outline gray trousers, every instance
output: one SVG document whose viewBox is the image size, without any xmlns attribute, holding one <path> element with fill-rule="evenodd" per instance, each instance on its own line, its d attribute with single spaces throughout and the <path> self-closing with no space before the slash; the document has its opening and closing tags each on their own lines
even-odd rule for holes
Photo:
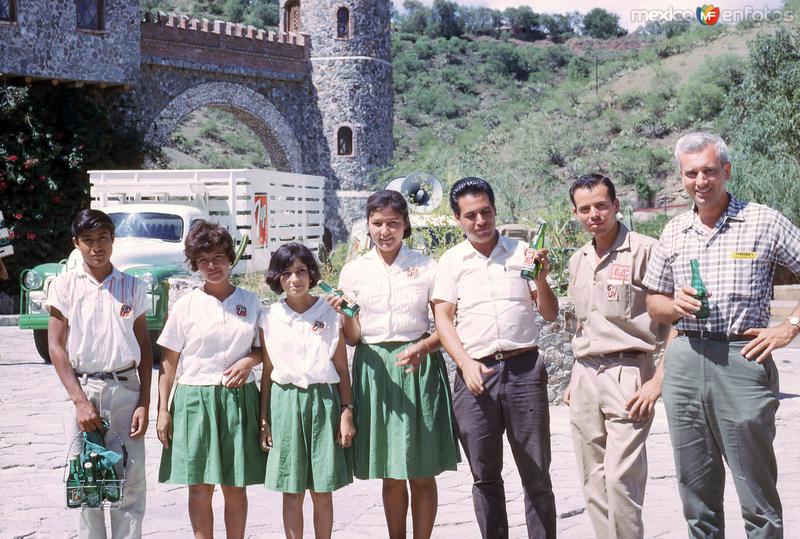
<svg viewBox="0 0 800 539">
<path fill-rule="evenodd" d="M 777 489 L 777 465 L 772 443 L 775 435 L 775 416 L 778 406 L 778 373 L 771 357 L 762 364 L 747 359 L 740 354 L 745 342 L 727 343 L 695 338 L 677 337 L 667 350 L 663 394 L 673 449 L 680 496 L 690 538 L 724 538 L 723 494 L 725 482 L 724 459 L 731 471 L 749 538 L 783 538 L 782 508 Z"/>
<path fill-rule="evenodd" d="M 110 511 L 111 538 L 116 539 L 139 539 L 142 535 L 142 525 L 146 501 L 146 481 L 144 436 L 130 438 L 131 419 L 139 400 L 141 388 L 136 370 L 125 374 L 126 381 L 103 381 L 79 378 L 84 392 L 89 400 L 96 408 L 100 416 L 108 420 L 111 428 L 119 435 L 119 439 L 114 434 L 108 433 L 105 440 L 107 448 L 121 453 L 120 438 L 128 450 L 128 463 L 121 507 Z M 79 528 L 79 539 L 105 539 L 107 534 L 104 510 L 87 508 L 80 511 Z M 72 454 L 80 452 L 80 444 L 77 437 L 80 431 L 76 418 L 75 407 L 71 401 L 67 400 L 64 421 L 65 435 Z M 121 464 L 117 464 L 117 471 L 121 478 Z"/>
<path fill-rule="evenodd" d="M 549 470 L 551 458 L 547 388 L 547 371 L 536 350 L 504 361 L 485 361 L 486 365 L 495 370 L 484 379 L 484 392 L 476 397 L 468 389 L 459 370 L 454 378 L 453 405 L 459 437 L 469 463 L 474 480 L 472 492 L 476 516 L 482 536 L 489 539 L 503 539 L 508 537 L 508 523 L 502 474 L 503 464 L 503 434 L 505 430 L 522 483 L 525 502 L 526 522 L 529 538 L 552 539 L 556 537 L 556 511 Z"/>
</svg>

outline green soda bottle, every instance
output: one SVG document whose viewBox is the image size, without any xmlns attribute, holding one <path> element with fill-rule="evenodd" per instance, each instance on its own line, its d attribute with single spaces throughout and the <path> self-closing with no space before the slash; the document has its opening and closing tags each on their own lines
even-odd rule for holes
<svg viewBox="0 0 800 539">
<path fill-rule="evenodd" d="M 95 477 L 95 473 L 92 462 L 85 462 L 84 467 L 85 483 L 83 491 L 84 497 L 84 501 L 88 507 L 99 507 L 101 503 L 101 494 Z"/>
<path fill-rule="evenodd" d="M 708 293 L 700 274 L 699 265 L 699 261 L 696 259 L 691 259 L 690 262 L 692 279 L 691 280 L 691 285 L 696 291 L 695 298 L 701 301 L 701 309 L 694 314 L 697 319 L 707 319 L 710 315 L 710 308 L 708 300 Z"/>
<path fill-rule="evenodd" d="M 104 476 L 102 494 L 102 498 L 110 502 L 116 502 L 120 500 L 120 487 L 118 477 L 114 465 L 111 465 L 105 472 Z"/>
<path fill-rule="evenodd" d="M 66 503 L 68 508 L 81 508 L 82 498 L 81 484 L 82 486 L 81 470 L 78 455 L 75 455 L 70 458 L 69 465 L 69 475 L 67 480 L 66 493 Z"/>
<path fill-rule="evenodd" d="M 341 306 L 342 311 L 347 316 L 352 318 L 359 312 L 360 308 L 352 299 L 345 295 L 342 291 L 331 286 L 323 281 L 319 281 L 318 284 L 319 288 L 328 294 L 333 294 L 344 299 L 344 301 Z"/>
<path fill-rule="evenodd" d="M 546 223 L 542 222 L 539 226 L 537 233 L 532 239 L 526 252 L 525 259 L 520 273 L 521 277 L 527 280 L 533 280 L 537 278 L 541 270 L 541 265 L 538 261 L 534 261 L 534 256 L 537 251 L 544 248 Z"/>
</svg>

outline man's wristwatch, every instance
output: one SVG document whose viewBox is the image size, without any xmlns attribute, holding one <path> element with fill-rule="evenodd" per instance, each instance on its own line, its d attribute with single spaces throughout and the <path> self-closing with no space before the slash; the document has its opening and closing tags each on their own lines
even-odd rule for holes
<svg viewBox="0 0 800 539">
<path fill-rule="evenodd" d="M 798 329 L 800 329 L 800 317 L 796 316 L 789 316 L 786 320 L 789 325 L 793 326 Z"/>
<path fill-rule="evenodd" d="M 346 408 L 352 411 L 354 410 L 354 407 L 353 403 L 350 403 L 346 404 L 341 404 L 341 406 L 340 408 L 342 409 Z"/>
</svg>

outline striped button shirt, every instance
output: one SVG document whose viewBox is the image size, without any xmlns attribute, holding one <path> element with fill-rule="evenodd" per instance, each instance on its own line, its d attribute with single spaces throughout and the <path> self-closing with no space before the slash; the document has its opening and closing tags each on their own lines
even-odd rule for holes
<svg viewBox="0 0 800 539">
<path fill-rule="evenodd" d="M 644 284 L 652 292 L 672 294 L 683 286 L 691 286 L 690 259 L 698 259 L 703 282 L 711 295 L 709 299 L 711 311 L 709 318 L 701 320 L 682 318 L 676 327 L 685 330 L 700 330 L 730 334 L 740 334 L 751 328 L 766 327 L 770 318 L 771 288 L 776 264 L 781 264 L 800 276 L 800 229 L 777 211 L 763 205 L 738 199 L 729 194 L 729 205 L 711 230 L 704 226 L 694 210 L 676 217 L 667 224 L 649 262 Z"/>
</svg>

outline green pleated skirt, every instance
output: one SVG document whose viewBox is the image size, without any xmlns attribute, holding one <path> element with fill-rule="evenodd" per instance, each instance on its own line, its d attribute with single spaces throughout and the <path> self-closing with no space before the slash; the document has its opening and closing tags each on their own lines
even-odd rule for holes
<svg viewBox="0 0 800 539">
<path fill-rule="evenodd" d="M 338 388 L 332 384 L 313 384 L 305 389 L 289 384 L 284 385 L 273 383 L 270 400 L 270 422 L 273 445 L 269 452 L 265 484 L 268 489 L 286 493 L 301 493 L 308 489 L 317 492 L 331 492 L 353 482 L 352 457 L 349 449 L 344 449 L 335 443 L 341 416 L 341 403 Z"/>
<path fill-rule="evenodd" d="M 460 458 L 457 445 L 450 387 L 445 363 L 441 353 L 435 352 L 427 356 L 414 373 L 406 373 L 404 366 L 396 366 L 396 354 L 414 343 L 408 342 L 390 342 L 378 344 L 360 343 L 356 348 L 353 366 L 353 386 L 357 435 L 354 440 L 355 476 L 360 479 L 382 478 L 405 479 L 432 477 L 446 470 L 455 470 Z"/>
<path fill-rule="evenodd" d="M 162 450 L 158 482 L 188 485 L 201 484 L 216 484 L 241 487 L 262 483 L 265 477 L 266 455 L 260 448 L 259 438 L 260 401 L 259 392 L 254 381 L 239 388 L 230 389 L 221 385 L 207 386 L 177 385 L 172 406 L 173 435 L 169 449 Z"/>
</svg>

